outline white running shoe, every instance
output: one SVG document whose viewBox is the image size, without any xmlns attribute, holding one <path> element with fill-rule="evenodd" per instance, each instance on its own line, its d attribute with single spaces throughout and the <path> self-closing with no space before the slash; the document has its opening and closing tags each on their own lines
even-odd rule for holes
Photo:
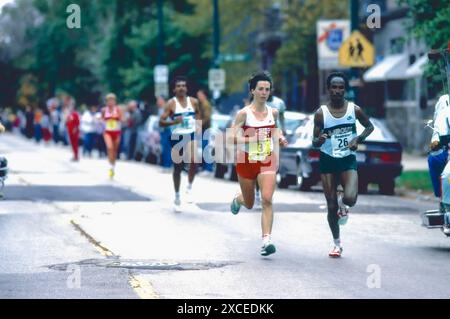
<svg viewBox="0 0 450 319">
<path fill-rule="evenodd" d="M 181 212 L 181 201 L 179 197 L 176 197 L 174 201 L 174 208 L 175 212 Z"/>
<path fill-rule="evenodd" d="M 265 241 L 263 239 L 263 244 L 261 248 L 260 254 L 263 256 L 267 256 L 272 254 L 276 252 L 276 248 L 274 244 L 272 243 L 270 239 Z"/>
<path fill-rule="evenodd" d="M 442 230 L 444 234 L 448 237 L 450 236 L 450 225 L 448 224 L 444 224 Z"/>
<path fill-rule="evenodd" d="M 340 258 L 342 254 L 343 250 L 344 249 L 340 246 L 334 246 L 334 247 L 329 254 L 329 257 L 336 258 Z"/>
<path fill-rule="evenodd" d="M 186 202 L 189 203 L 193 203 L 194 201 L 192 191 L 193 190 L 187 189 L 185 194 Z"/>
</svg>

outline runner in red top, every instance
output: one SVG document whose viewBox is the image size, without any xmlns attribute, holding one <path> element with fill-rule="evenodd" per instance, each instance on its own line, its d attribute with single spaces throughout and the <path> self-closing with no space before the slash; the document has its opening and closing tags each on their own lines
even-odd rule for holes
<svg viewBox="0 0 450 319">
<path fill-rule="evenodd" d="M 117 101 L 116 94 L 110 93 L 106 95 L 106 105 L 101 112 L 104 123 L 104 132 L 103 136 L 107 149 L 109 164 L 110 162 L 109 177 L 112 179 L 115 173 L 115 164 L 118 151 L 120 143 L 121 133 L 122 112 L 120 108 L 116 105 Z"/>
<path fill-rule="evenodd" d="M 268 72 L 260 72 L 252 76 L 249 81 L 249 89 L 252 96 L 250 105 L 246 106 L 238 112 L 233 126 L 231 138 L 239 147 L 236 168 L 241 191 L 233 200 L 231 206 L 231 212 L 237 215 L 242 205 L 249 209 L 253 208 L 255 195 L 255 186 L 256 180 L 260 186 L 262 198 L 262 219 L 261 224 L 263 241 L 260 253 L 264 256 L 272 254 L 277 250 L 271 240 L 271 235 L 273 220 L 272 198 L 274 193 L 276 178 L 276 172 L 278 168 L 278 152 L 274 146 L 286 146 L 287 142 L 277 124 L 278 110 L 270 107 L 266 103 L 271 93 L 272 87 L 272 78 Z"/>
</svg>

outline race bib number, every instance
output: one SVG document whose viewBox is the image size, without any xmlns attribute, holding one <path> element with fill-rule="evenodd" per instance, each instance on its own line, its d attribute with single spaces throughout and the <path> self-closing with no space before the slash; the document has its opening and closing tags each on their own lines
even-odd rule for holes
<svg viewBox="0 0 450 319">
<path fill-rule="evenodd" d="M 267 131 L 262 133 L 262 134 L 266 134 L 264 138 L 255 142 L 249 144 L 249 159 L 253 161 L 262 161 L 266 159 L 271 153 L 271 144 L 270 129 L 262 129 Z M 260 131 L 259 134 L 261 137 L 261 133 Z"/>
<path fill-rule="evenodd" d="M 183 117 L 182 128 L 187 129 L 193 129 L 195 125 L 195 119 L 192 117 Z"/>
<path fill-rule="evenodd" d="M 114 119 L 110 119 L 106 121 L 106 130 L 111 131 L 115 131 L 120 129 L 120 126 L 118 121 Z"/>
<path fill-rule="evenodd" d="M 351 132 L 346 132 L 348 133 L 338 134 L 332 135 L 331 138 L 332 152 L 334 157 L 343 157 L 347 156 L 351 154 L 351 151 L 348 146 L 353 137 L 353 133 Z"/>
</svg>

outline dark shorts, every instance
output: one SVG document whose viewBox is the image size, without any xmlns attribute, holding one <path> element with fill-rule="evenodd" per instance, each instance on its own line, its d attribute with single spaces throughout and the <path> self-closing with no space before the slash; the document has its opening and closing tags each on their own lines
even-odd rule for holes
<svg viewBox="0 0 450 319">
<path fill-rule="evenodd" d="M 187 146 L 188 142 L 194 141 L 194 133 L 190 133 L 192 134 L 171 134 L 169 138 L 170 139 L 171 149 L 172 149 L 171 156 L 172 163 L 175 165 L 179 164 L 180 165 L 184 165 L 188 160 L 190 163 L 190 159 L 185 158 L 184 154 L 186 153 L 184 151 Z"/>
<path fill-rule="evenodd" d="M 181 143 L 179 146 L 181 147 L 185 145 L 189 142 L 194 140 L 194 133 L 190 133 L 192 134 L 171 134 L 170 139 L 170 143 L 172 147 L 173 147 L 179 143 Z"/>
<path fill-rule="evenodd" d="M 324 153 L 320 152 L 319 166 L 321 174 L 325 174 L 338 173 L 349 170 L 357 170 L 357 163 L 355 155 L 351 155 L 341 158 L 335 158 Z"/>
</svg>

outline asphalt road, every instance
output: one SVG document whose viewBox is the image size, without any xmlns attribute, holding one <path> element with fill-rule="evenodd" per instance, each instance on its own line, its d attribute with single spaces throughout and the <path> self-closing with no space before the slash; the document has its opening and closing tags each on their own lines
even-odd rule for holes
<svg viewBox="0 0 450 319">
<path fill-rule="evenodd" d="M 70 152 L 66 147 L 37 145 L 22 138 L 6 134 L 0 137 L 0 153 L 9 159 L 10 172 L 0 207 L 0 298 L 290 298 L 450 298 L 450 239 L 443 236 L 439 230 L 428 230 L 420 226 L 419 212 L 434 208 L 435 203 L 417 198 L 409 198 L 372 194 L 359 196 L 357 205 L 351 210 L 349 222 L 341 229 L 344 252 L 342 259 L 330 259 L 331 237 L 326 220 L 325 201 L 320 190 L 305 193 L 297 190 L 277 190 L 274 198 L 275 216 L 273 237 L 278 252 L 267 258 L 259 256 L 260 236 L 260 210 L 243 210 L 236 217 L 228 211 L 229 204 L 238 187 L 236 183 L 199 176 L 194 183 L 195 204 L 183 203 L 182 213 L 175 213 L 172 206 L 173 195 L 171 175 L 149 164 L 122 161 L 118 163 L 116 179 L 110 182 L 107 177 L 106 159 L 83 159 L 78 163 L 69 162 Z M 183 190 L 187 178 L 183 176 Z"/>
</svg>

